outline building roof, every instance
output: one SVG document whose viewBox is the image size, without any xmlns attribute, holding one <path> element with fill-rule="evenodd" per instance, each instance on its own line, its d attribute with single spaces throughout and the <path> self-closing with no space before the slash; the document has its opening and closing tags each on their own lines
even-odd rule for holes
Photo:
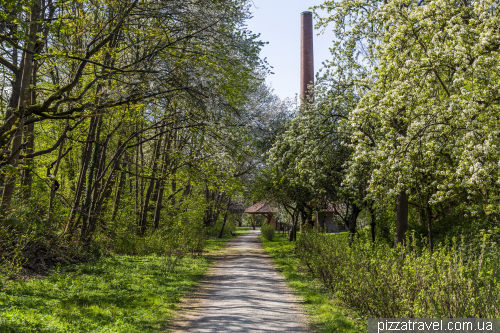
<svg viewBox="0 0 500 333">
<path fill-rule="evenodd" d="M 325 202 L 315 204 L 316 208 L 317 211 L 327 213 L 331 213 L 341 211 L 345 211 L 345 204 L 343 203 L 338 203 L 336 204 L 329 200 Z"/>
<path fill-rule="evenodd" d="M 268 200 L 265 200 L 260 202 L 253 205 L 245 210 L 245 213 L 256 214 L 276 213 L 277 211 L 277 207 L 272 203 Z"/>
</svg>

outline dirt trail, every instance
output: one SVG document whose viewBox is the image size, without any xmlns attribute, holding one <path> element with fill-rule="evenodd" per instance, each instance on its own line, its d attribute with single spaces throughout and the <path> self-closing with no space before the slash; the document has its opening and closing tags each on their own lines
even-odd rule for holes
<svg viewBox="0 0 500 333">
<path fill-rule="evenodd" d="M 286 285 L 284 280 L 277 271 L 269 256 L 265 252 L 257 238 L 258 232 L 238 237 L 229 243 L 220 260 L 218 260 L 194 293 L 182 306 L 181 312 L 172 325 L 171 331 L 178 332 L 309 332 L 305 317 L 300 307 L 299 302 Z"/>
</svg>

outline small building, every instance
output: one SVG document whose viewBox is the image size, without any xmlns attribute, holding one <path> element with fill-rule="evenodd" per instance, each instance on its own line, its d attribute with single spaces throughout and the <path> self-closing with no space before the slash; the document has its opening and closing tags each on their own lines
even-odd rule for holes
<svg viewBox="0 0 500 333">
<path fill-rule="evenodd" d="M 327 207 L 316 212 L 316 217 L 315 226 L 321 231 L 328 233 L 334 233 L 338 232 L 347 231 L 347 229 L 345 225 L 340 218 L 336 214 L 336 210 L 334 209 L 340 210 L 345 209 L 341 204 L 334 206 L 334 204 L 328 201 Z"/>
<path fill-rule="evenodd" d="M 262 215 L 267 218 L 267 222 L 275 228 L 275 230 L 280 230 L 281 225 L 280 224 L 275 217 L 275 215 L 278 211 L 277 206 L 268 200 L 265 200 L 258 203 L 254 204 L 245 210 L 244 212 L 252 215 L 253 219 L 253 225 L 255 228 L 255 215 L 258 214 Z"/>
</svg>

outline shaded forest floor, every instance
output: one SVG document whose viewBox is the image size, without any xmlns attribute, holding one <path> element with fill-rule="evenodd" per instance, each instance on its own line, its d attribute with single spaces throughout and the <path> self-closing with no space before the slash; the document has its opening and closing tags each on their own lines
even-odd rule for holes
<svg viewBox="0 0 500 333">
<path fill-rule="evenodd" d="M 355 312 L 348 309 L 338 302 L 330 291 L 322 287 L 319 281 L 311 276 L 306 267 L 302 266 L 299 260 L 294 253 L 294 243 L 287 240 L 287 235 L 277 234 L 272 242 L 261 237 L 265 251 L 270 255 L 289 285 L 303 301 L 304 308 L 309 318 L 311 327 L 318 333 L 337 332 L 347 332 L 351 333 L 366 332 L 366 320 L 358 317 Z"/>
<path fill-rule="evenodd" d="M 133 256 L 112 254 L 101 258 L 94 262 L 60 268 L 48 276 L 27 281 L 17 280 L 12 282 L 8 288 L 0 291 L 0 332 L 151 332 L 163 329 L 172 317 L 181 298 L 204 276 L 217 253 L 234 237 L 210 240 L 207 247 L 208 253 L 202 256 L 187 256 L 179 260 L 173 270 L 173 259 L 163 255 Z M 246 232 L 241 230 L 238 235 Z"/>
</svg>

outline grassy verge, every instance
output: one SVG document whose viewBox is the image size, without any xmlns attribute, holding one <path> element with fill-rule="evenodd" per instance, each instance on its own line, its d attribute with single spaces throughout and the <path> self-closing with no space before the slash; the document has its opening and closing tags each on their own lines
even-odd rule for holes
<svg viewBox="0 0 500 333">
<path fill-rule="evenodd" d="M 271 256 L 289 285 L 302 299 L 313 329 L 317 332 L 359 332 L 366 331 L 366 321 L 359 318 L 336 301 L 333 294 L 321 286 L 318 280 L 312 278 L 305 268 L 301 266 L 300 262 L 294 253 L 294 243 L 288 241 L 284 235 L 277 235 L 273 241 L 268 241 L 261 236 L 265 251 Z"/>
<path fill-rule="evenodd" d="M 0 332 L 116 332 L 155 332 L 164 328 L 173 315 L 179 301 L 206 273 L 215 254 L 224 247 L 231 238 L 209 240 L 207 249 L 209 255 L 185 257 L 179 261 L 175 270 L 171 270 L 171 262 L 166 256 L 158 255 L 138 256 L 112 255 L 104 257 L 95 262 L 61 269 L 46 277 L 24 281 L 15 281 L 5 290 L 0 290 Z M 238 230 L 237 234 L 244 234 L 245 230 Z"/>
</svg>

